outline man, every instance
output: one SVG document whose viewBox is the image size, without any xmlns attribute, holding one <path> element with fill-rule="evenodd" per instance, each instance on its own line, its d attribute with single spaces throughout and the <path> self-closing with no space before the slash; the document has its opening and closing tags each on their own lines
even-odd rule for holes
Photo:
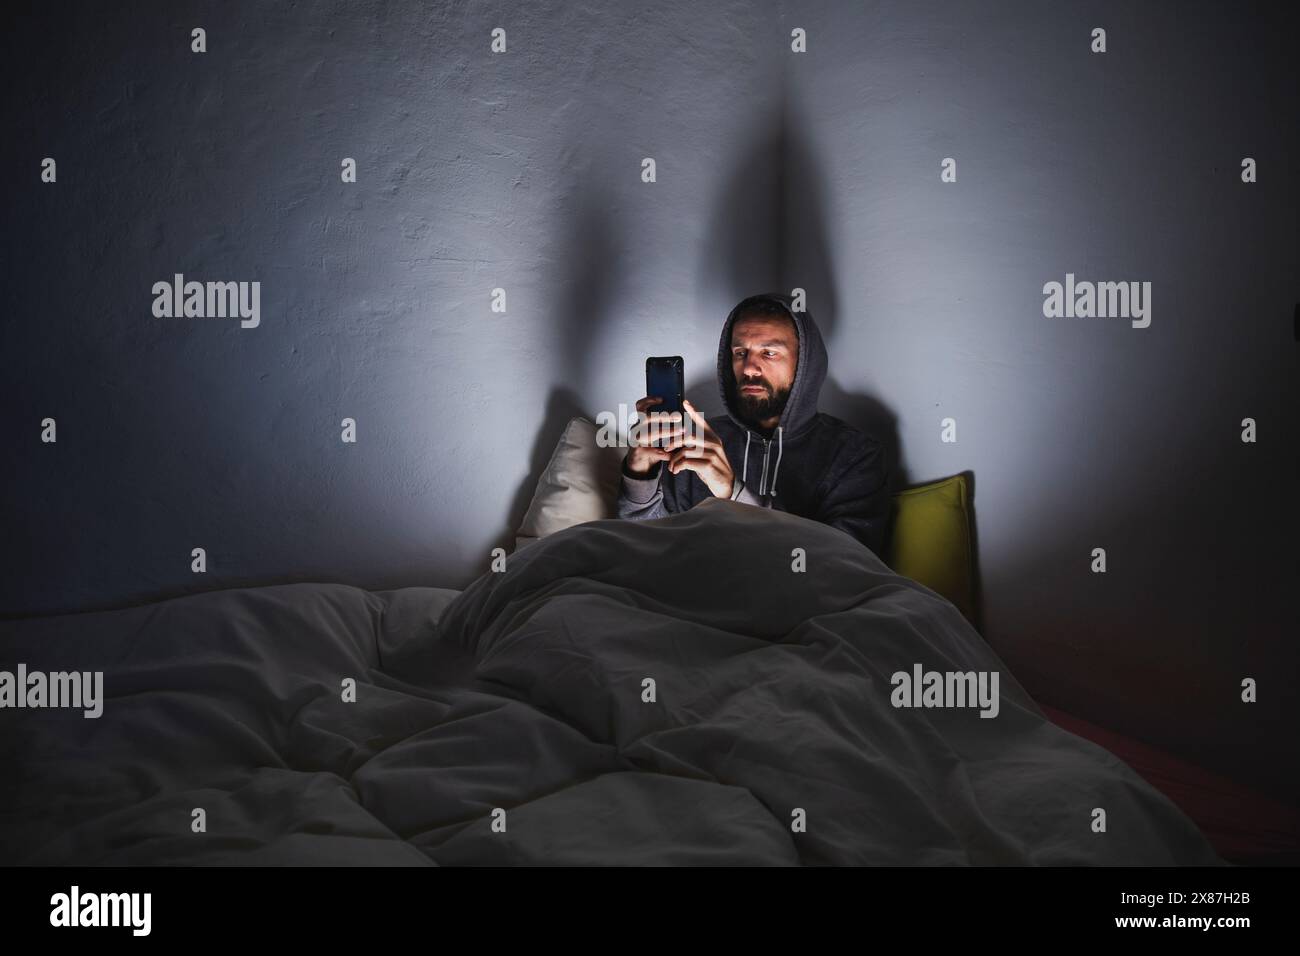
<svg viewBox="0 0 1300 956">
<path fill-rule="evenodd" d="M 764 294 L 748 297 L 731 311 L 721 333 L 718 357 L 719 389 L 727 412 L 706 421 L 688 401 L 683 404 L 695 428 L 689 435 L 680 414 L 650 411 L 662 399 L 649 395 L 636 403 L 639 419 L 645 419 L 622 465 L 622 485 L 616 508 L 620 519 L 651 520 L 684 511 L 713 495 L 814 519 L 847 532 L 883 559 L 892 509 L 885 446 L 847 423 L 816 409 L 827 366 L 827 354 L 819 331 L 809 312 L 793 312 L 788 295 Z M 665 448 L 652 447 L 657 439 L 666 439 Z"/>
</svg>

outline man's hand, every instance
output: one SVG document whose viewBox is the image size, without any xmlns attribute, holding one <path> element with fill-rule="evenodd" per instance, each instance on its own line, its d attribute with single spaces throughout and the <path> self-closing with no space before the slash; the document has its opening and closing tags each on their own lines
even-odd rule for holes
<svg viewBox="0 0 1300 956">
<path fill-rule="evenodd" d="M 672 456 L 666 448 L 652 447 L 659 439 L 674 439 L 684 434 L 681 412 L 648 412 L 650 406 L 661 403 L 663 399 L 657 396 L 647 396 L 637 401 L 635 406 L 638 413 L 638 422 L 629 433 L 630 447 L 627 457 L 627 469 L 637 476 L 646 476 L 659 461 L 667 461 Z"/>
<path fill-rule="evenodd" d="M 730 498 L 733 489 L 734 473 L 720 439 L 689 401 L 683 400 L 683 405 L 696 427 L 696 433 L 673 440 L 666 448 L 672 453 L 668 459 L 668 469 L 675 475 L 684 469 L 694 471 L 715 497 Z"/>
</svg>

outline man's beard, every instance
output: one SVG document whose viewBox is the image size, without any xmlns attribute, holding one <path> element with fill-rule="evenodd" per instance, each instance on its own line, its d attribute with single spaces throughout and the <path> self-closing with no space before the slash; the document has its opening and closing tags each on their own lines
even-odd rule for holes
<svg viewBox="0 0 1300 956">
<path fill-rule="evenodd" d="M 750 427 L 761 430 L 765 429 L 763 421 L 779 415 L 783 412 L 790 396 L 790 388 L 773 391 L 769 383 L 760 381 L 748 383 L 743 382 L 736 386 L 737 416 Z M 744 393 L 739 390 L 747 384 L 757 384 L 768 390 L 763 393 Z"/>
</svg>

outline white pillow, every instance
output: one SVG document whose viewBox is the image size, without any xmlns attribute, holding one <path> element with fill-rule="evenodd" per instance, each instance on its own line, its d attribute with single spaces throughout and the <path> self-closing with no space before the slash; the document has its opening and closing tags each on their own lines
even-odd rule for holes
<svg viewBox="0 0 1300 956">
<path fill-rule="evenodd" d="M 621 485 L 621 465 L 627 449 L 616 446 L 602 448 L 596 444 L 597 426 L 591 421 L 579 415 L 568 422 L 547 466 L 539 479 L 534 496 L 516 536 L 516 550 L 537 539 L 580 523 L 616 517 L 616 503 Z"/>
</svg>

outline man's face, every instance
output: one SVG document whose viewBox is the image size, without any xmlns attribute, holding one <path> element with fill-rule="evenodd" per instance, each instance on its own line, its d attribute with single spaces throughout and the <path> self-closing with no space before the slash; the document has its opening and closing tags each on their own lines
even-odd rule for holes
<svg viewBox="0 0 1300 956">
<path fill-rule="evenodd" d="M 798 362 L 798 346 L 797 333 L 791 320 L 765 317 L 737 319 L 732 328 L 731 345 L 732 369 L 735 378 L 738 416 L 752 426 L 767 428 L 775 427 L 789 397 Z"/>
</svg>

